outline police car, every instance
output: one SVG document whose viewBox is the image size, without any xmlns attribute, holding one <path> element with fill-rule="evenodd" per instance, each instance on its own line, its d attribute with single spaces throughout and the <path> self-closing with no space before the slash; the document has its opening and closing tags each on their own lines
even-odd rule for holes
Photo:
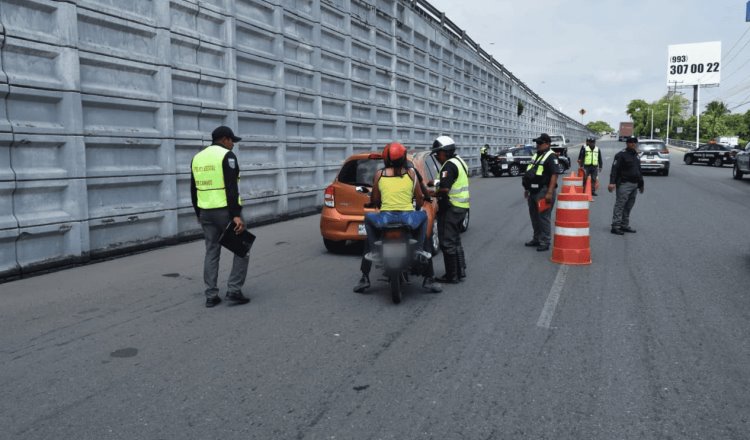
<svg viewBox="0 0 750 440">
<path fill-rule="evenodd" d="M 536 149 L 534 145 L 523 145 L 525 146 L 514 147 L 502 150 L 496 155 L 488 157 L 488 164 L 490 172 L 497 177 L 501 176 L 506 173 L 512 176 L 519 176 L 525 171 L 527 166 L 531 161 L 532 157 L 535 153 Z"/>
<path fill-rule="evenodd" d="M 718 167 L 721 167 L 725 164 L 734 164 L 735 160 L 736 151 L 727 145 L 715 143 L 717 144 L 708 144 L 700 146 L 696 149 L 686 152 L 684 156 L 684 160 L 685 164 L 690 165 L 697 163 L 702 163 Z"/>
</svg>

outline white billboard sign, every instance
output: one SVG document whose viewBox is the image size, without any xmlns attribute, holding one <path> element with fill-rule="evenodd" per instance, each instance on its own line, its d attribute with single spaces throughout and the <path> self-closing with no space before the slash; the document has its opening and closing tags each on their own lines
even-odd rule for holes
<svg viewBox="0 0 750 440">
<path fill-rule="evenodd" d="M 678 87 L 700 85 L 716 85 L 720 84 L 721 62 L 721 41 L 673 45 L 668 46 L 667 86 L 672 87 Z"/>
</svg>

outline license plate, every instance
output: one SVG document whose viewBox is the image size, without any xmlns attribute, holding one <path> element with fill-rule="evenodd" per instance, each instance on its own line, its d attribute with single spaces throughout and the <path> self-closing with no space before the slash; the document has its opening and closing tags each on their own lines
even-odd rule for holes
<svg viewBox="0 0 750 440">
<path fill-rule="evenodd" d="M 402 258 L 406 256 L 407 247 L 405 243 L 384 243 L 382 253 L 384 258 Z"/>
<path fill-rule="evenodd" d="M 364 224 L 359 224 L 358 227 L 358 235 L 362 236 L 366 236 L 367 234 Z"/>
<path fill-rule="evenodd" d="M 502 164 L 501 167 L 502 169 L 506 169 L 508 168 L 508 164 Z"/>
</svg>

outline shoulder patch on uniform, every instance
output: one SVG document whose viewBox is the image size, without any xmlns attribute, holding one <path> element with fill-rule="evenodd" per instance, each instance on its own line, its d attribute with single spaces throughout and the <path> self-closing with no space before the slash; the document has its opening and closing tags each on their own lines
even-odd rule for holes
<svg viewBox="0 0 750 440">
<path fill-rule="evenodd" d="M 443 171 L 441 174 L 441 178 L 446 178 L 448 176 L 448 172 L 447 171 Z"/>
<path fill-rule="evenodd" d="M 234 158 L 228 158 L 228 166 L 233 169 L 236 167 L 236 162 Z"/>
</svg>

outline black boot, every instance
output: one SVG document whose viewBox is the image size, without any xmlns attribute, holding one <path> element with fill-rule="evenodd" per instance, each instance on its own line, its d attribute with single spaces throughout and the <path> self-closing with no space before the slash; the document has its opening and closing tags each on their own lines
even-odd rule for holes
<svg viewBox="0 0 750 440">
<path fill-rule="evenodd" d="M 459 245 L 457 256 L 457 275 L 459 280 L 463 280 L 466 276 L 466 261 L 463 247 Z"/>
<path fill-rule="evenodd" d="M 445 275 L 436 279 L 436 281 L 447 284 L 456 284 L 458 281 L 457 270 L 457 255 L 454 253 L 449 253 L 444 251 L 443 253 L 444 263 L 446 271 Z"/>
<path fill-rule="evenodd" d="M 354 292 L 359 293 L 363 293 L 366 289 L 370 287 L 369 275 L 372 264 L 372 262 L 362 257 L 361 268 L 362 276 L 357 284 L 353 289 Z"/>
</svg>

